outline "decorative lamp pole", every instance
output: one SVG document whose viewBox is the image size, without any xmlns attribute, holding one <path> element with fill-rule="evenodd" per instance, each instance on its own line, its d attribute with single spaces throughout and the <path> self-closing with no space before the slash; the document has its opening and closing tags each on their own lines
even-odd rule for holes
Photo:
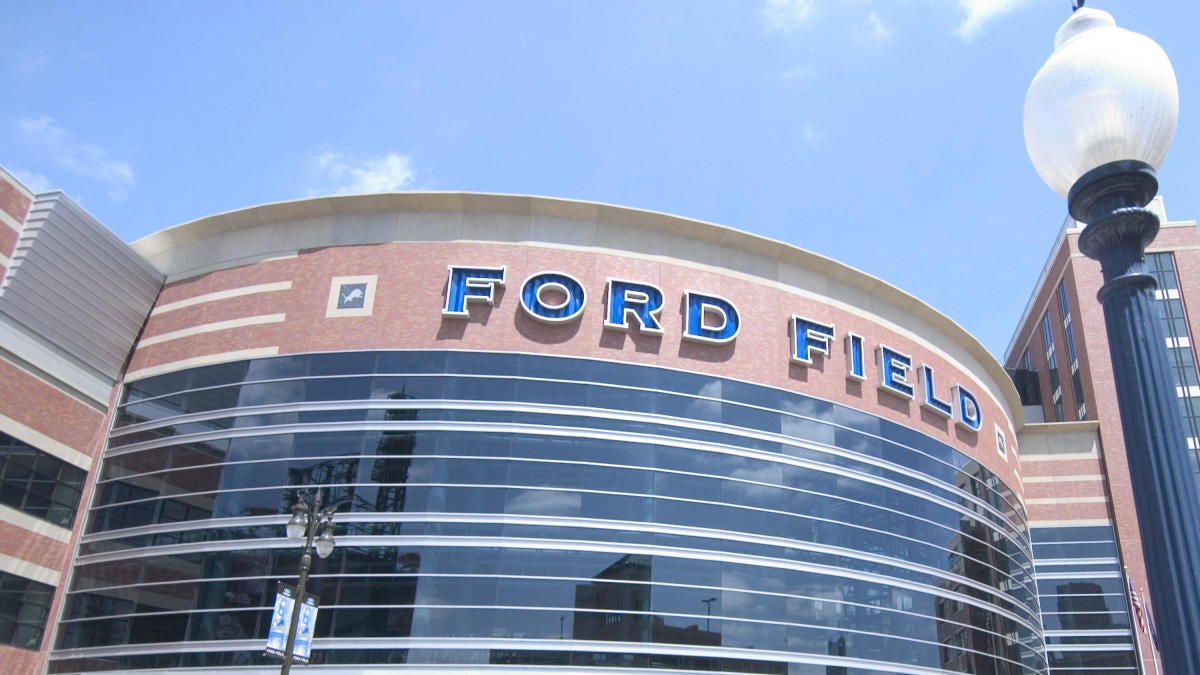
<svg viewBox="0 0 1200 675">
<path fill-rule="evenodd" d="M 292 515 L 286 525 L 286 533 L 289 540 L 303 542 L 296 596 L 293 603 L 281 668 L 280 675 L 287 675 L 291 668 L 298 624 L 312 561 L 312 553 L 314 549 L 319 557 L 323 559 L 330 555 L 335 545 L 333 530 L 334 507 L 322 508 L 322 491 L 318 489 L 313 491 L 304 491 L 299 494 L 297 503 L 292 507 Z"/>
<path fill-rule="evenodd" d="M 1029 86 L 1024 109 L 1026 148 L 1039 174 L 1054 190 L 1068 199 L 1069 214 L 1086 225 L 1078 240 L 1080 251 L 1101 263 L 1104 283 L 1097 296 L 1104 310 L 1123 433 L 1166 675 L 1200 674 L 1200 505 L 1155 296 L 1156 281 L 1145 271 L 1144 250 L 1159 230 L 1159 218 L 1146 207 L 1159 190 L 1155 170 L 1161 165 L 1173 137 L 1178 116 L 1178 90 L 1173 69 L 1164 51 L 1149 38 L 1117 27 L 1110 13 L 1087 8 L 1076 10 L 1057 32 L 1054 51 Z"/>
<path fill-rule="evenodd" d="M 711 598 L 702 600 L 700 601 L 706 605 L 706 632 L 711 632 L 711 627 L 710 623 L 711 619 L 711 609 L 712 603 L 717 601 L 716 596 Z"/>
</svg>

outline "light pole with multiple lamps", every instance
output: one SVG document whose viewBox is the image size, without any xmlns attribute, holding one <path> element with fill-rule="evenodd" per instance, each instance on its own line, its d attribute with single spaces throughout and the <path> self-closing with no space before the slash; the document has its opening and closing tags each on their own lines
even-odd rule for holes
<svg viewBox="0 0 1200 675">
<path fill-rule="evenodd" d="M 322 509 L 323 494 L 320 489 L 299 491 L 297 502 L 292 508 L 292 515 L 286 525 L 286 533 L 289 540 L 303 542 L 296 596 L 293 600 L 280 674 L 287 675 L 291 668 L 298 624 L 312 561 L 312 553 L 315 549 L 318 556 L 323 559 L 329 556 L 334 549 L 333 518 L 335 510 L 333 506 Z"/>
<path fill-rule="evenodd" d="M 1030 86 L 1025 100 L 1024 123 L 1027 150 L 1042 179 L 1067 199 L 1070 215 L 1086 225 L 1078 240 L 1080 251 L 1101 263 L 1104 284 L 1097 295 L 1104 312 L 1125 445 L 1165 675 L 1200 674 L 1200 504 L 1155 295 L 1156 281 L 1145 269 L 1144 252 L 1161 225 L 1157 216 L 1146 207 L 1158 192 L 1156 173 L 1172 140 L 1178 116 L 1178 91 L 1173 69 L 1164 51 L 1149 38 L 1118 27 L 1109 13 L 1083 7 L 1077 1 L 1076 10 L 1056 34 L 1055 49 Z"/>
</svg>

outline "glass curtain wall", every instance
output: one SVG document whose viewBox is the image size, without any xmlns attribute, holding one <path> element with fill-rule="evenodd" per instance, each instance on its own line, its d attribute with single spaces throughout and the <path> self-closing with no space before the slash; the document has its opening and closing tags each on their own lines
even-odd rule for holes
<svg viewBox="0 0 1200 675">
<path fill-rule="evenodd" d="M 826 401 L 728 379 L 622 363 L 501 353 L 405 351 L 314 354 L 238 362 L 163 375 L 129 384 L 103 461 L 49 670 L 54 673 L 150 668 L 212 669 L 274 663 L 263 654 L 276 581 L 294 581 L 300 553 L 282 531 L 300 489 L 319 489 L 337 509 L 337 546 L 329 559 L 315 560 L 309 588 L 321 600 L 312 662 L 331 665 L 437 664 L 481 672 L 490 666 L 590 666 L 765 673 L 832 672 L 1044 672 L 1046 666 L 1025 514 L 1012 492 L 980 463 L 914 430 Z"/>
</svg>

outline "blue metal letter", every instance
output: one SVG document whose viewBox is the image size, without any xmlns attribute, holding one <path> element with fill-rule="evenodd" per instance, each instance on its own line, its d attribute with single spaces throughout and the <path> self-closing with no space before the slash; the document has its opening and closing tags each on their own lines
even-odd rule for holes
<svg viewBox="0 0 1200 675">
<path fill-rule="evenodd" d="M 730 302 L 717 296 L 701 294 L 691 291 L 685 291 L 685 330 L 682 338 L 697 341 L 715 343 L 726 343 L 735 339 L 739 331 L 740 323 L 737 310 Z M 714 316 L 719 322 L 713 322 Z"/>
<path fill-rule="evenodd" d="M 938 399 L 935 392 L 935 386 L 934 369 L 930 366 L 922 364 L 919 377 L 922 385 L 923 396 L 922 405 L 927 408 L 947 418 L 951 417 L 953 413 L 953 407 L 951 403 Z"/>
<path fill-rule="evenodd" d="M 628 330 L 629 326 L 628 318 L 632 316 L 638 323 L 641 332 L 656 334 L 664 333 L 658 318 L 663 305 L 663 295 L 660 289 L 649 284 L 612 279 L 607 281 L 607 304 L 605 328 Z"/>
<path fill-rule="evenodd" d="M 879 373 L 880 377 L 879 388 L 895 393 L 910 399 L 914 398 L 914 388 L 909 379 L 909 375 L 912 365 L 912 357 L 880 344 L 877 351 Z"/>
<path fill-rule="evenodd" d="M 472 301 L 482 301 L 491 306 L 494 302 L 496 286 L 505 286 L 506 267 L 459 267 L 450 265 L 446 290 L 443 316 L 457 318 L 468 318 L 467 304 Z"/>
<path fill-rule="evenodd" d="M 866 379 L 865 370 L 864 345 L 864 337 L 851 332 L 846 334 L 846 351 L 848 356 L 847 365 L 847 379 L 862 381 Z"/>
<path fill-rule="evenodd" d="M 522 286 L 521 301 L 523 309 L 534 319 L 548 323 L 561 323 L 570 321 L 578 317 L 584 309 L 586 294 L 581 284 L 571 276 L 555 272 L 543 272 L 529 277 Z M 552 304 L 546 303 L 542 297 L 543 292 L 552 288 L 563 295 L 563 301 Z"/>
<path fill-rule="evenodd" d="M 830 324 L 825 324 L 801 317 L 797 315 L 792 315 L 791 322 L 792 351 L 791 362 L 807 365 L 813 364 L 812 352 L 817 352 L 825 356 L 829 355 L 831 342 L 835 335 L 834 325 Z"/>
<path fill-rule="evenodd" d="M 972 393 L 960 385 L 955 385 L 956 413 L 955 420 L 958 425 L 973 431 L 978 431 L 982 425 L 982 416 L 978 401 Z"/>
</svg>

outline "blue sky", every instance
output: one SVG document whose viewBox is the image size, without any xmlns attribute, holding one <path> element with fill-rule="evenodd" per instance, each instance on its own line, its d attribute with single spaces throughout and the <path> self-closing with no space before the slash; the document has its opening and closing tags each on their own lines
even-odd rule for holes
<svg viewBox="0 0 1200 675">
<path fill-rule="evenodd" d="M 1040 182 L 1026 155 L 1020 124 L 1025 89 L 1052 49 L 1054 33 L 1070 13 L 1070 0 L 719 0 L 587 2 L 63 2 L 11 0 L 0 30 L 0 163 L 36 189 L 63 189 L 127 241 L 205 215 L 267 202 L 338 192 L 400 190 L 458 190 L 531 194 L 598 201 L 677 214 L 762 234 L 840 260 L 912 293 L 959 322 L 997 356 L 1003 352 L 1065 214 L 1065 202 Z M 1111 11 L 1120 25 L 1152 36 L 1171 56 L 1181 88 L 1181 116 L 1175 143 L 1159 175 L 1169 216 L 1178 221 L 1200 218 L 1200 3 L 1191 0 L 1089 1 L 1088 6 Z"/>
</svg>

